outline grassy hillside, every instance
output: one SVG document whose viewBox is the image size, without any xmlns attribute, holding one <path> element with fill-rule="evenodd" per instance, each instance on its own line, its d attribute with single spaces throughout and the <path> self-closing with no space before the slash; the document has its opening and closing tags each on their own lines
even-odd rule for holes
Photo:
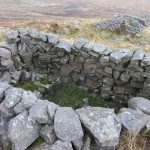
<svg viewBox="0 0 150 150">
<path fill-rule="evenodd" d="M 94 25 L 102 19 L 95 18 L 97 19 L 88 19 L 68 18 L 62 18 L 64 19 L 54 20 L 34 21 L 11 21 L 3 22 L 3 24 L 2 25 L 8 28 L 13 29 L 24 28 L 28 27 L 32 28 L 36 28 L 40 31 L 47 32 L 53 32 L 59 35 L 60 35 L 61 39 L 62 39 L 71 43 L 73 43 L 73 42 L 76 38 L 81 37 L 96 43 L 106 44 L 106 45 L 110 46 L 113 50 L 119 48 L 127 48 L 136 50 L 140 49 L 144 49 L 146 52 L 150 52 L 150 27 L 143 30 L 140 37 L 131 37 L 127 35 L 118 35 L 118 34 L 107 31 L 98 31 L 96 30 Z M 0 31 L 0 41 L 4 40 L 4 31 Z M 68 28 L 67 27 L 68 25 L 72 27 Z"/>
</svg>

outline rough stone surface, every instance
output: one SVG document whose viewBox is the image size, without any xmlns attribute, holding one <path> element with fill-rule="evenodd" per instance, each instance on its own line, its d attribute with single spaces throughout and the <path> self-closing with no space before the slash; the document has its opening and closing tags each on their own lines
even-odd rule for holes
<svg viewBox="0 0 150 150">
<path fill-rule="evenodd" d="M 91 140 L 92 140 L 90 135 L 87 135 L 85 139 L 85 141 L 81 150 L 91 150 Z"/>
<path fill-rule="evenodd" d="M 49 103 L 48 108 L 48 112 L 49 116 L 52 121 L 54 120 L 54 116 L 56 112 L 56 110 L 60 107 L 54 103 L 50 102 Z"/>
<path fill-rule="evenodd" d="M 119 112 L 118 116 L 123 126 L 127 129 L 129 133 L 133 135 L 137 135 L 141 130 L 148 122 L 149 118 L 150 117 L 146 115 L 141 112 L 138 112 L 129 108 L 123 108 L 120 110 L 120 114 Z"/>
<path fill-rule="evenodd" d="M 72 142 L 72 143 L 76 149 L 77 150 L 81 150 L 81 149 L 83 145 L 83 140 L 81 139 L 77 140 L 76 140 Z"/>
<path fill-rule="evenodd" d="M 110 54 L 110 60 L 118 64 L 123 64 L 129 61 L 133 54 L 133 51 L 126 49 L 122 49 L 115 51 Z"/>
<path fill-rule="evenodd" d="M 80 38 L 79 38 L 75 40 L 74 44 L 75 48 L 80 49 L 88 42 L 84 39 Z"/>
<path fill-rule="evenodd" d="M 47 109 L 49 104 L 49 101 L 45 100 L 39 100 L 41 99 L 37 100 L 37 101 L 29 110 L 29 116 L 33 119 L 34 119 L 40 123 L 42 124 L 43 123 L 50 123 L 50 119 L 49 118 Z"/>
<path fill-rule="evenodd" d="M 29 117 L 28 116 L 28 112 L 25 111 L 23 112 L 14 118 L 10 120 L 8 130 L 8 135 L 12 144 L 12 149 L 15 150 L 24 150 L 30 145 L 39 137 L 39 132 L 38 134 L 40 127 L 40 126 L 37 122 L 33 120 Z"/>
<path fill-rule="evenodd" d="M 4 96 L 6 90 L 12 86 L 7 83 L 9 82 L 0 82 L 0 102 L 1 100 Z"/>
<path fill-rule="evenodd" d="M 142 112 L 148 115 L 150 115 L 150 101 L 149 100 L 142 97 L 132 97 L 134 98 L 129 99 L 128 103 L 128 107 L 135 110 L 139 111 L 143 111 Z"/>
<path fill-rule="evenodd" d="M 9 119 L 3 118 L 5 117 L 0 116 L 0 143 L 1 143 L 3 148 L 1 149 L 3 150 L 7 150 L 10 146 L 10 141 L 8 135 L 8 125 Z"/>
<path fill-rule="evenodd" d="M 78 114 L 81 121 L 84 125 L 91 133 L 95 139 L 98 144 L 102 144 L 110 140 L 118 139 L 120 134 L 121 129 L 121 125 L 118 119 L 114 113 L 114 110 L 105 108 L 92 107 L 88 106 L 90 107 L 82 108 L 75 111 L 78 113 Z M 112 143 L 115 144 L 114 147 L 116 144 L 116 143 Z"/>
<path fill-rule="evenodd" d="M 46 143 L 45 141 L 44 143 L 40 144 L 40 145 L 28 148 L 25 150 L 50 150 L 51 145 Z"/>
<path fill-rule="evenodd" d="M 56 35 L 52 33 L 48 33 L 47 36 L 48 38 L 48 42 L 52 45 L 54 45 L 58 43 L 59 41 L 59 37 Z"/>
<path fill-rule="evenodd" d="M 95 52 L 100 53 L 98 54 L 102 54 L 107 50 L 107 46 L 106 45 L 102 45 L 98 44 L 100 45 L 94 45 L 93 50 Z"/>
<path fill-rule="evenodd" d="M 83 136 L 83 132 L 80 121 L 79 120 L 78 116 L 74 111 L 72 108 L 67 107 L 65 108 L 58 108 L 55 115 L 54 124 L 54 129 L 57 137 L 62 140 L 69 141 L 74 141 L 82 138 Z"/>
<path fill-rule="evenodd" d="M 73 68 L 67 64 L 66 64 L 62 66 L 60 70 L 60 75 L 64 77 L 69 75 L 73 70 Z"/>
<path fill-rule="evenodd" d="M 127 34 L 134 35 L 140 34 L 141 32 L 145 27 L 146 26 L 144 21 L 137 18 L 136 18 L 129 16 L 119 16 L 112 18 L 112 19 L 101 22 L 96 25 L 96 29 L 99 30 L 106 30 L 113 31 L 117 33 Z"/>
<path fill-rule="evenodd" d="M 56 46 L 55 44 L 55 49 L 58 50 L 63 50 L 67 52 L 71 52 L 71 45 L 70 44 L 63 41 L 59 41 L 59 42 Z"/>
<path fill-rule="evenodd" d="M 17 104 L 14 108 L 15 113 L 19 113 L 27 109 L 29 109 L 33 104 L 34 106 L 34 104 L 37 100 L 38 99 L 36 95 L 30 91 L 23 91 L 21 102 Z"/>
<path fill-rule="evenodd" d="M 50 144 L 50 145 L 54 143 L 56 139 L 56 136 L 54 132 L 54 126 L 47 125 L 43 125 L 45 126 L 42 126 L 39 133 L 42 138 L 49 144 Z"/>
<path fill-rule="evenodd" d="M 49 150 L 60 150 L 58 149 L 63 150 L 73 150 L 72 146 L 70 142 L 57 140 L 50 148 Z"/>
<path fill-rule="evenodd" d="M 131 61 L 135 61 L 142 60 L 144 57 L 144 51 L 142 50 L 137 50 L 139 51 L 135 51 L 135 53 L 134 53 L 132 58 Z"/>
<path fill-rule="evenodd" d="M 10 108 L 14 106 L 20 102 L 22 97 L 23 91 L 22 89 L 18 88 L 11 88 L 5 91 L 5 98 L 3 102 L 5 107 L 8 108 Z"/>
<path fill-rule="evenodd" d="M 11 57 L 11 52 L 9 50 L 4 48 L 0 48 L 0 61 L 3 57 L 3 59 L 10 59 Z"/>
</svg>

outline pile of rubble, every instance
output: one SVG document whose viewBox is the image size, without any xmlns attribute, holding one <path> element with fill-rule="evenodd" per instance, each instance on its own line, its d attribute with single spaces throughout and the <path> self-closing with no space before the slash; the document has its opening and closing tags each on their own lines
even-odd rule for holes
<svg viewBox="0 0 150 150">
<path fill-rule="evenodd" d="M 146 27 L 146 25 L 144 21 L 130 16 L 118 16 L 116 17 L 115 17 L 109 20 L 101 22 L 96 25 L 96 29 L 99 30 L 107 30 L 112 31 L 118 33 L 133 35 L 135 36 L 136 35 L 140 35 L 141 31 Z"/>
</svg>

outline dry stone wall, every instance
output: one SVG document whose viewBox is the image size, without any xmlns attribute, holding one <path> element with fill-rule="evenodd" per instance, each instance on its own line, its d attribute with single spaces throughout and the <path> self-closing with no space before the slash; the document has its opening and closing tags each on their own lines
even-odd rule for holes
<svg viewBox="0 0 150 150">
<path fill-rule="evenodd" d="M 76 39 L 72 45 L 66 42 L 61 40 L 57 35 L 50 33 L 41 33 L 34 29 L 20 29 L 16 31 L 9 31 L 7 34 L 7 44 L 0 47 L 0 51 L 1 71 L 0 70 L 1 76 L 0 81 L 6 80 L 10 83 L 15 83 L 21 80 L 30 80 L 34 81 L 38 80 L 40 75 L 46 75 L 49 80 L 53 83 L 55 82 L 64 83 L 74 83 L 85 89 L 89 90 L 96 93 L 100 93 L 100 96 L 105 99 L 113 99 L 118 100 L 125 101 L 134 96 L 142 96 L 146 98 L 150 98 L 150 54 L 147 54 L 142 50 L 135 51 L 126 49 L 120 49 L 113 51 L 106 45 L 96 44 L 81 38 Z"/>
</svg>

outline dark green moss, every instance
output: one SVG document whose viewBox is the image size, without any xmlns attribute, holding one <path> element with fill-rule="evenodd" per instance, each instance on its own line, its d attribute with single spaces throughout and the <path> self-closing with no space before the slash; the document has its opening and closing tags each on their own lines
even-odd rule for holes
<svg viewBox="0 0 150 150">
<path fill-rule="evenodd" d="M 42 140 L 44 139 L 40 137 L 31 145 L 31 147 L 35 147 L 40 145 L 46 141 Z"/>
<path fill-rule="evenodd" d="M 71 107 L 75 109 L 77 109 L 83 106 L 84 104 L 83 99 L 88 98 L 89 105 L 94 107 L 98 107 L 113 108 L 117 108 L 117 107 L 112 105 L 112 104 L 107 101 L 103 99 L 98 95 L 97 96 L 93 96 L 91 93 L 84 91 L 80 90 L 79 87 L 78 87 L 74 85 L 61 85 L 48 95 L 48 100 L 53 102 L 61 106 L 66 107 Z"/>
<path fill-rule="evenodd" d="M 46 85 L 46 84 L 50 84 L 50 83 L 47 77 L 45 76 L 44 76 L 40 78 L 40 83 Z"/>
<path fill-rule="evenodd" d="M 150 130 L 145 133 L 147 134 L 145 135 L 150 136 Z"/>
<path fill-rule="evenodd" d="M 34 83 L 35 82 L 29 81 L 24 81 L 19 83 L 15 86 L 21 88 L 25 90 L 35 91 L 36 89 L 38 91 L 39 90 L 39 86 Z"/>
</svg>

